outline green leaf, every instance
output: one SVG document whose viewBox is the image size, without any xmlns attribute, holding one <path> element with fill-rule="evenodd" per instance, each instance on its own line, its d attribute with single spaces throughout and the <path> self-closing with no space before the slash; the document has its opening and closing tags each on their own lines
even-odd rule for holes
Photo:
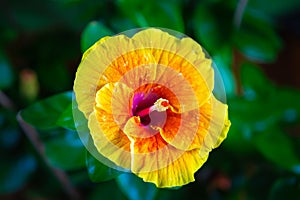
<svg viewBox="0 0 300 200">
<path fill-rule="evenodd" d="M 125 15 L 126 15 L 139 26 L 142 27 L 152 26 L 157 27 L 162 27 L 172 29 L 180 32 L 184 32 L 184 24 L 183 19 L 181 13 L 181 2 L 177 0 L 171 0 L 161 1 L 157 0 L 149 1 L 124 0 L 123 0 L 118 1 L 118 5 Z"/>
<path fill-rule="evenodd" d="M 273 162 L 277 164 L 277 165 L 289 170 L 294 170 L 294 168 L 300 165 L 300 159 L 298 158 L 290 138 L 283 132 L 281 132 L 279 128 L 278 128 L 272 127 L 274 128 L 271 128 L 267 131 L 255 134 L 254 139 L 253 141 L 258 150 L 268 159 Z"/>
<path fill-rule="evenodd" d="M 232 124 L 235 124 L 230 129 L 227 137 L 223 144 L 225 148 L 229 149 L 232 152 L 236 155 L 244 156 L 253 153 L 255 149 L 252 143 L 251 142 L 253 133 L 252 132 L 251 128 L 246 125 L 243 120 L 243 119 L 240 120 L 234 117 L 233 118 L 233 114 L 230 114 L 231 118 L 230 119 Z"/>
<path fill-rule="evenodd" d="M 236 31 L 233 36 L 233 41 L 236 46 L 246 57 L 252 61 L 257 62 L 272 62 L 276 60 L 280 49 L 281 49 L 282 44 L 281 40 L 278 35 L 275 31 L 272 25 L 264 15 L 258 12 L 254 12 L 251 10 L 246 10 L 244 16 L 242 24 L 239 30 Z"/>
<path fill-rule="evenodd" d="M 230 119 L 233 125 L 230 129 L 228 136 L 224 143 L 227 148 L 239 153 L 248 152 L 248 153 L 255 152 L 255 149 L 259 151 L 268 159 L 274 162 L 280 166 L 290 170 L 299 174 L 299 168 L 297 153 L 295 150 L 298 147 L 291 143 L 291 138 L 280 130 L 283 128 L 284 123 L 296 123 L 299 118 L 300 109 L 299 102 L 300 95 L 299 91 L 283 88 L 278 88 L 269 80 L 267 78 L 259 67 L 250 63 L 245 63 L 241 65 L 241 77 L 244 94 L 244 97 L 236 97 L 228 99 Z M 279 151 L 278 156 L 276 151 Z M 280 124 L 280 129 L 278 126 Z"/>
<path fill-rule="evenodd" d="M 116 17 L 109 19 L 111 20 L 110 24 L 111 24 L 113 30 L 116 30 L 117 33 L 132 29 L 136 28 L 136 26 L 134 22 L 131 19 L 127 18 L 123 18 L 118 16 L 114 16 Z"/>
<path fill-rule="evenodd" d="M 258 35 L 253 32 L 248 31 L 240 30 L 234 37 L 235 42 L 238 49 L 249 59 L 255 62 L 270 62 L 274 61 L 277 57 L 278 50 L 275 48 L 273 46 L 268 40 L 266 37 L 262 37 Z"/>
<path fill-rule="evenodd" d="M 12 69 L 8 61 L 2 51 L 0 51 L 0 88 L 1 90 L 10 87 L 13 82 L 13 80 L 14 78 Z"/>
<path fill-rule="evenodd" d="M 222 79 L 224 86 L 224 87 L 226 94 L 227 97 L 231 97 L 234 96 L 236 87 L 235 81 L 233 76 L 231 67 L 232 65 L 232 51 L 230 46 L 228 45 L 227 45 L 222 48 L 219 49 L 218 53 L 217 53 L 212 56 L 213 60 L 216 65 L 219 72 L 215 72 L 215 76 L 220 75 Z M 223 83 L 217 80 L 216 79 L 215 87 L 219 85 L 217 84 L 221 84 Z"/>
<path fill-rule="evenodd" d="M 157 197 L 154 199 L 159 200 L 176 200 L 189 199 L 193 199 L 192 197 L 198 196 L 202 196 L 199 193 L 200 190 L 196 190 L 199 191 L 195 194 L 196 193 L 191 194 L 189 191 L 190 188 L 185 187 L 181 187 L 181 188 L 177 190 L 171 189 L 159 189 L 158 192 Z"/>
<path fill-rule="evenodd" d="M 105 165 L 92 156 L 89 152 L 87 152 L 86 157 L 86 164 L 88 171 L 89 176 L 92 182 L 100 182 L 107 181 L 113 179 L 122 173 L 122 172 L 119 171 L 111 168 Z"/>
<path fill-rule="evenodd" d="M 213 53 L 213 51 L 219 47 L 220 47 L 222 38 L 221 32 L 217 22 L 217 19 L 210 10 L 209 10 L 207 6 L 200 5 L 196 8 L 195 12 L 195 16 L 193 18 L 193 26 L 195 30 L 195 37 L 205 48 L 208 52 Z"/>
<path fill-rule="evenodd" d="M 58 127 L 57 122 L 61 115 L 65 110 L 67 106 L 69 106 L 72 101 L 72 93 L 73 92 L 69 91 L 68 92 L 64 92 L 48 98 L 35 103 L 28 107 L 22 110 L 21 113 L 22 118 L 28 123 L 37 128 L 42 129 L 48 129 Z"/>
<path fill-rule="evenodd" d="M 118 185 L 120 189 L 128 199 L 133 200 L 141 200 L 139 199 L 147 200 L 151 200 L 155 199 L 158 190 L 157 189 L 154 184 L 145 182 L 141 179 L 135 175 L 130 173 L 126 173 L 121 175 L 116 178 Z"/>
<path fill-rule="evenodd" d="M 300 117 L 300 103 L 299 105 L 300 94 L 299 90 L 294 89 L 290 88 L 284 88 L 284 89 L 276 91 L 277 103 L 276 105 L 277 107 L 276 111 L 277 110 L 281 110 L 282 112 L 282 120 L 285 122 L 289 123 L 293 123 L 298 121 L 299 123 Z M 286 103 L 287 101 L 288 99 L 288 103 Z M 274 97 L 275 99 L 275 94 Z"/>
<path fill-rule="evenodd" d="M 229 2 L 221 2 L 223 1 L 217 2 L 208 1 L 206 2 L 199 2 L 196 8 L 192 17 L 192 24 L 194 29 L 195 37 L 205 48 L 211 55 L 213 55 L 219 52 L 220 48 L 222 48 L 230 42 L 232 22 L 232 18 L 231 13 L 233 12 Z"/>
<path fill-rule="evenodd" d="M 14 15 L 17 20 L 18 18 L 18 23 L 21 29 L 27 31 L 35 31 L 42 30 L 52 25 L 56 22 L 57 18 L 52 15 L 51 12 L 53 9 L 53 4 L 50 3 L 52 2 L 37 2 L 33 0 L 28 0 L 25 4 L 21 5 L 23 4 L 11 3 L 14 7 Z M 34 5 L 36 6 L 31 6 Z"/>
<path fill-rule="evenodd" d="M 265 1 L 257 0 L 251 0 L 248 5 L 253 9 L 258 10 L 260 10 L 267 14 L 274 16 L 282 16 L 293 12 L 299 10 L 300 6 L 300 1 L 298 0 L 288 0 L 284 1 L 278 0 L 263 0 Z"/>
<path fill-rule="evenodd" d="M 84 30 L 81 37 L 81 48 L 82 52 L 84 52 L 96 42 L 103 37 L 113 35 L 113 32 L 101 23 L 96 21 L 93 21 L 89 23 Z"/>
<path fill-rule="evenodd" d="M 58 58 L 56 59 L 58 60 L 44 61 L 46 60 L 42 61 L 47 63 L 43 63 L 41 67 L 37 68 L 37 74 L 39 78 L 39 84 L 44 87 L 47 91 L 51 91 L 53 93 L 59 93 L 63 91 L 68 90 L 71 88 L 73 80 L 71 79 L 71 75 L 66 66 L 62 63 L 63 61 Z M 71 51 L 73 50 L 68 50 Z"/>
<path fill-rule="evenodd" d="M 22 188 L 28 181 L 30 177 L 36 168 L 36 161 L 33 156 L 29 155 L 24 155 L 20 158 L 16 158 L 12 161 L 8 160 L 1 160 L 0 173 L 0 194 L 5 194 L 14 192 Z"/>
<path fill-rule="evenodd" d="M 105 182 L 97 184 L 95 188 L 88 194 L 88 200 L 97 200 L 101 199 L 108 200 L 128 200 L 119 189 L 118 186 L 115 181 L 107 181 L 109 182 Z"/>
<path fill-rule="evenodd" d="M 47 157 L 52 165 L 62 169 L 65 170 L 75 170 L 80 169 L 85 167 L 85 158 L 86 150 L 79 137 L 77 133 L 73 131 L 63 129 L 59 129 L 61 130 L 58 130 L 58 135 L 50 139 L 45 141 L 45 153 Z"/>
<path fill-rule="evenodd" d="M 263 97 L 261 98 L 266 99 L 266 95 L 268 92 L 268 97 L 274 94 L 275 88 L 274 84 L 270 81 L 260 68 L 260 67 L 254 64 L 250 63 L 242 63 L 241 66 L 241 77 L 242 85 L 244 90 L 244 94 L 246 98 L 246 99 L 253 100 L 256 98 Z"/>
<path fill-rule="evenodd" d="M 184 23 L 181 11 L 182 6 L 180 1 L 175 0 L 159 1 L 160 0 L 156 1 L 158 2 L 157 8 L 161 9 L 161 13 L 156 11 L 155 19 L 153 16 L 152 12 L 148 12 L 148 17 L 150 24 L 150 26 L 153 22 L 153 26 L 158 26 L 172 29 L 180 32 L 184 32 Z M 153 6 L 153 10 L 155 9 Z"/>
<path fill-rule="evenodd" d="M 295 178 L 297 177 L 294 177 L 290 178 L 280 179 L 275 182 L 272 188 L 270 193 L 269 200 L 283 200 L 281 199 L 290 200 L 294 200 L 295 198 L 300 196 L 300 184 L 299 179 Z"/>
<path fill-rule="evenodd" d="M 77 130 L 76 129 L 74 122 L 73 116 L 72 103 L 62 112 L 62 113 L 58 119 L 56 123 L 58 123 L 56 124 L 67 129 L 73 130 Z"/>
</svg>

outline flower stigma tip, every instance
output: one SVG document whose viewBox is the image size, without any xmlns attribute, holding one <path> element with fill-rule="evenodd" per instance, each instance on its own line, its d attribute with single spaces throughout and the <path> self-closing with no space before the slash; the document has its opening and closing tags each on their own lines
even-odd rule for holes
<svg viewBox="0 0 300 200">
<path fill-rule="evenodd" d="M 165 99 L 161 98 L 159 98 L 154 104 L 152 107 L 152 109 L 157 111 L 160 112 L 166 111 L 169 107 L 169 101 Z"/>
</svg>

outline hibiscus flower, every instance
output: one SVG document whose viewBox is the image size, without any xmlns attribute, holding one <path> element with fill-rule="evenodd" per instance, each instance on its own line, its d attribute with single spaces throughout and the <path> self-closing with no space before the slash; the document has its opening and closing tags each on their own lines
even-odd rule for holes
<svg viewBox="0 0 300 200">
<path fill-rule="evenodd" d="M 218 100 L 213 94 L 214 84 L 214 72 L 211 59 L 207 58 L 201 46 L 189 37 L 177 37 L 162 30 L 154 28 L 149 28 L 138 31 L 130 37 L 123 34 L 110 37 L 104 37 L 85 52 L 77 72 L 74 87 L 75 94 L 79 109 L 88 121 L 89 131 L 98 152 L 116 166 L 129 170 L 147 182 L 152 182 L 158 187 L 171 187 L 180 186 L 194 181 L 194 174 L 206 161 L 211 150 L 219 146 L 226 137 L 230 124 L 227 105 Z"/>
</svg>

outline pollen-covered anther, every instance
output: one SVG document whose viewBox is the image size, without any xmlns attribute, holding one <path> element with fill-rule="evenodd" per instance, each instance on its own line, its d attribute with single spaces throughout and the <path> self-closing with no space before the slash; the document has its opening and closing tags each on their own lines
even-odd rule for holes
<svg viewBox="0 0 300 200">
<path fill-rule="evenodd" d="M 152 111 L 157 110 L 155 111 L 161 112 L 165 111 L 169 108 L 170 104 L 169 106 L 169 101 L 165 99 L 161 98 L 159 98 L 154 104 L 151 108 L 152 108 Z"/>
</svg>

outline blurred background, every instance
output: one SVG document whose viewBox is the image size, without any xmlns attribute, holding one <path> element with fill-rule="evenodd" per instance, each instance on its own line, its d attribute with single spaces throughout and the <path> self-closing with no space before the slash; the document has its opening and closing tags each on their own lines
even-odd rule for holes
<svg viewBox="0 0 300 200">
<path fill-rule="evenodd" d="M 25 1 L 9 0 L 1 0 L 0 5 L 0 190 L 0 199 L 160 199 L 236 199 L 240 200 L 255 199 L 300 199 L 300 0 L 294 0 L 156 0 L 150 1 L 128 0 L 29 0 Z M 224 80 L 232 125 L 225 142 L 217 149 L 212 152 L 207 162 L 195 175 L 196 181 L 180 188 L 172 189 L 157 189 L 151 184 L 145 184 L 139 179 L 129 174 L 121 174 L 98 163 L 86 152 L 75 131 L 72 116 L 71 93 L 74 77 L 83 52 L 92 44 L 103 36 L 115 34 L 129 29 L 148 26 L 163 27 L 183 32 L 197 41 L 205 48 L 214 60 Z M 21 116 L 17 119 L 18 111 L 25 108 Z"/>
</svg>

